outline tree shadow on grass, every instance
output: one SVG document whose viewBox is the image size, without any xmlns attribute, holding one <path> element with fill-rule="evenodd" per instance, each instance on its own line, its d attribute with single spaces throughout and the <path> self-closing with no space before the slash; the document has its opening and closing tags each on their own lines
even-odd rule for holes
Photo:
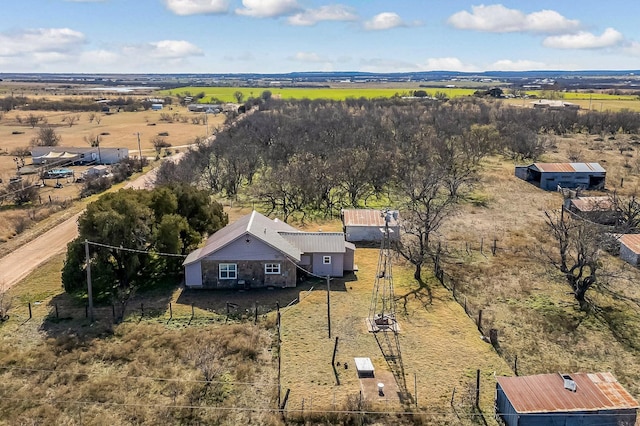
<svg viewBox="0 0 640 426">
<path fill-rule="evenodd" d="M 221 315 L 241 316 L 253 313 L 257 306 L 259 314 L 264 314 L 276 311 L 278 306 L 282 309 L 300 302 L 311 292 L 322 291 L 326 292 L 326 280 L 318 278 L 310 278 L 302 281 L 296 287 L 286 288 L 275 287 L 242 289 L 183 289 L 176 303 L 195 307 Z M 354 273 L 341 278 L 332 278 L 330 284 L 330 292 L 347 292 L 347 282 L 358 280 Z"/>
<path fill-rule="evenodd" d="M 405 315 L 408 315 L 407 305 L 409 301 L 412 297 L 421 304 L 421 306 L 425 309 L 433 303 L 433 297 L 432 290 L 428 283 L 421 279 L 417 281 L 419 286 L 405 294 L 396 297 L 397 300 L 402 300 L 403 310 Z"/>
</svg>

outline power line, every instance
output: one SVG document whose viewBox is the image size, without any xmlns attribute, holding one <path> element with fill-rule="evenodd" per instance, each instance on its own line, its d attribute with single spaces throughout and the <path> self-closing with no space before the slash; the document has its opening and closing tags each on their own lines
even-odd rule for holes
<svg viewBox="0 0 640 426">
<path fill-rule="evenodd" d="M 87 240 L 88 244 L 100 247 L 138 253 L 143 254 L 163 256 L 173 257 L 177 257 L 186 258 L 186 255 L 171 253 L 158 252 L 142 250 L 122 247 L 123 246 L 116 246 L 100 243 L 89 241 Z"/>
</svg>

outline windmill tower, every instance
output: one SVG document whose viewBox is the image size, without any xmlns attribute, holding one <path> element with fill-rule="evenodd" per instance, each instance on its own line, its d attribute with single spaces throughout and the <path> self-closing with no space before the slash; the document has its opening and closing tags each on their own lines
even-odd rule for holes
<svg viewBox="0 0 640 426">
<path fill-rule="evenodd" d="M 394 293 L 392 262 L 393 252 L 391 246 L 391 236 L 392 230 L 389 225 L 392 219 L 397 221 L 398 211 L 385 210 L 381 212 L 385 225 L 381 230 L 383 234 L 375 280 L 367 322 L 368 330 L 373 333 L 379 347 L 397 382 L 403 399 L 410 399 L 406 386 L 406 382 L 399 341 L 399 326 L 396 316 L 396 307 Z"/>
<path fill-rule="evenodd" d="M 381 214 L 384 219 L 385 224 L 381 231 L 383 234 L 379 256 L 374 286 L 371 301 L 368 319 L 368 326 L 370 331 L 374 332 L 383 331 L 389 331 L 397 332 L 397 325 L 393 283 L 392 260 L 391 239 L 390 235 L 392 231 L 388 225 L 392 219 L 397 220 L 398 215 L 396 211 L 384 210 Z"/>
</svg>

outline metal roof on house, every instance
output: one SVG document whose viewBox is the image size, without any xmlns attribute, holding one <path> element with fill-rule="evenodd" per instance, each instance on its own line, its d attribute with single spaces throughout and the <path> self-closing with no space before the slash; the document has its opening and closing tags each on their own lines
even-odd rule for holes
<svg viewBox="0 0 640 426">
<path fill-rule="evenodd" d="M 385 226 L 384 216 L 382 210 L 366 209 L 342 209 L 342 218 L 344 226 L 360 226 L 383 227 Z M 388 226 L 398 226 L 398 222 L 392 218 Z"/>
<path fill-rule="evenodd" d="M 205 257 L 210 254 L 221 249 L 245 234 L 250 234 L 275 249 L 282 252 L 294 260 L 299 261 L 301 253 L 299 249 L 293 246 L 279 234 L 279 231 L 294 232 L 301 232 L 291 226 L 279 220 L 272 220 L 254 210 L 251 214 L 242 217 L 235 222 L 226 226 L 209 237 L 204 247 L 189 254 L 182 265 L 187 265 Z"/>
<path fill-rule="evenodd" d="M 344 233 L 338 232 L 280 232 L 280 235 L 294 246 L 298 248 L 304 253 L 344 253 L 346 250 L 346 245 Z"/>
<path fill-rule="evenodd" d="M 640 254 L 640 234 L 624 234 L 619 237 L 619 242 L 624 245 L 635 254 Z"/>
<path fill-rule="evenodd" d="M 576 385 L 575 392 L 565 388 L 565 381 L 561 374 L 546 374 L 516 377 L 497 377 L 497 381 L 517 413 L 540 413 L 626 409 L 635 409 L 640 408 L 637 401 L 622 387 L 610 372 L 603 373 L 575 373 L 569 375 Z"/>
<path fill-rule="evenodd" d="M 610 197 L 606 196 L 595 196 L 591 197 L 581 197 L 571 200 L 571 204 L 578 210 L 582 212 L 605 211 L 609 211 L 613 210 L 613 203 Z"/>
<path fill-rule="evenodd" d="M 606 173 L 606 170 L 599 165 L 599 163 L 535 163 L 529 167 L 533 167 L 539 171 L 544 173 L 547 172 L 589 172 Z"/>
</svg>

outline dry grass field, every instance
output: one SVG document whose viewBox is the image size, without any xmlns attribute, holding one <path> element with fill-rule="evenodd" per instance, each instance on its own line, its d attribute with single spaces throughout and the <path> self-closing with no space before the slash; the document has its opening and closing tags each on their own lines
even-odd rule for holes
<svg viewBox="0 0 640 426">
<path fill-rule="evenodd" d="M 25 117 L 32 113 L 38 116 L 44 116 L 48 125 L 52 126 L 61 138 L 60 147 L 89 147 L 85 139 L 101 135 L 101 147 L 121 147 L 128 148 L 131 157 L 139 157 L 137 133 L 140 133 L 140 147 L 143 156 L 153 159 L 156 155 L 151 140 L 160 134 L 168 134 L 164 139 L 172 145 L 171 151 L 178 151 L 198 137 L 203 137 L 224 123 L 224 115 L 208 116 L 208 126 L 202 121 L 194 125 L 190 119 L 198 114 L 187 111 L 185 107 L 173 106 L 162 111 L 118 112 L 111 114 L 97 114 L 100 120 L 89 121 L 90 113 L 55 112 L 41 111 L 12 111 L 2 114 L 0 121 L 0 173 L 1 185 L 7 185 L 10 177 L 16 175 L 16 162 L 11 154 L 15 149 L 28 146 L 37 133 L 41 124 L 32 129 L 27 123 L 19 124 L 17 117 Z M 39 190 L 39 202 L 25 209 L 5 209 L 0 212 L 0 241 L 6 241 L 23 232 L 27 215 L 37 222 L 57 212 L 65 209 L 69 202 L 76 200 L 82 186 L 71 178 L 60 179 L 63 188 L 55 188 L 56 180 L 45 180 L 46 186 Z M 77 122 L 71 127 L 61 120 L 71 115 L 79 117 Z M 161 119 L 161 114 L 176 114 L 177 119 L 169 123 Z M 78 176 L 87 167 L 71 167 Z M 36 181 L 37 177 L 24 176 L 27 182 Z M 27 158 L 26 165 L 30 165 L 31 158 Z"/>
<path fill-rule="evenodd" d="M 371 411 L 416 412 L 415 423 L 439 425 L 483 424 L 472 407 L 477 369 L 481 372 L 480 410 L 487 424 L 493 424 L 494 375 L 512 375 L 516 366 L 519 374 L 611 371 L 634 396 L 640 399 L 640 271 L 607 254 L 604 259 L 608 290 L 598 285 L 587 294 L 595 309 L 581 312 L 563 279 L 548 263 L 545 255 L 554 247 L 544 227 L 544 212 L 560 208 L 561 194 L 543 191 L 514 177 L 514 163 L 500 156 L 486 159 L 474 195 L 439 231 L 448 254 L 443 267 L 456 280 L 456 298 L 425 269 L 423 287 L 414 280 L 411 267 L 394 257 L 394 281 L 400 328 L 399 341 L 410 404 L 400 404 L 393 376 L 374 335 L 367 331 L 366 323 L 379 253 L 378 247 L 358 247 L 356 254 L 357 273 L 331 282 L 331 338 L 328 333 L 326 282 L 313 279 L 294 289 L 215 292 L 188 291 L 173 283 L 149 292 L 140 292 L 129 302 L 125 323 L 113 326 L 111 306 L 96 308 L 97 322 L 91 325 L 85 317 L 85 302 L 62 292 L 60 276 L 64 256 L 56 256 L 7 293 L 13 304 L 8 321 L 0 325 L 0 396 L 0 417 L 12 424 L 32 423 L 151 424 L 155 422 L 280 424 L 280 419 L 270 413 L 277 401 L 277 354 L 276 303 L 281 306 L 281 394 L 290 389 L 286 415 L 299 421 L 338 423 L 342 411 L 356 408 L 362 391 L 364 408 Z M 203 125 L 159 122 L 159 111 L 105 115 L 99 124 L 89 122 L 86 112 L 72 128 L 60 122 L 66 113 L 46 114 L 62 138 L 62 146 L 85 145 L 84 136 L 105 133 L 102 147 L 124 146 L 137 151 L 136 133 L 140 131 L 143 154 L 153 155 L 150 138 L 165 131 L 172 146 L 180 146 L 205 133 Z M 640 144 L 635 136 L 621 135 L 611 138 L 580 135 L 558 139 L 541 160 L 600 162 L 607 170 L 607 190 L 631 195 L 640 189 Z M 17 124 L 14 110 L 0 119 L 0 151 L 28 145 L 36 130 Z M 353 357 L 370 357 L 376 369 L 376 380 L 357 378 Z M 483 341 L 475 323 L 480 309 L 483 313 L 483 331 L 493 328 L 499 331 L 498 349 Z M 338 219 L 292 224 L 306 230 L 341 230 Z M 225 201 L 230 223 L 250 211 L 249 206 Z M 10 176 L 15 166 L 10 155 L 0 155 L 0 177 Z M 0 227 L 24 215 L 23 210 L 0 210 Z M 196 401 L 219 407 L 224 399 L 234 410 L 192 408 Z M 212 389 L 202 387 L 202 379 L 213 372 L 218 380 Z M 380 417 L 380 424 L 400 423 L 403 419 L 396 415 Z M 386 384 L 384 397 L 374 392 L 377 380 Z M 331 363 L 337 336 L 337 366 Z M 490 251 L 494 240 L 498 249 L 495 256 Z M 210 354 L 215 345 L 225 349 Z"/>
</svg>

